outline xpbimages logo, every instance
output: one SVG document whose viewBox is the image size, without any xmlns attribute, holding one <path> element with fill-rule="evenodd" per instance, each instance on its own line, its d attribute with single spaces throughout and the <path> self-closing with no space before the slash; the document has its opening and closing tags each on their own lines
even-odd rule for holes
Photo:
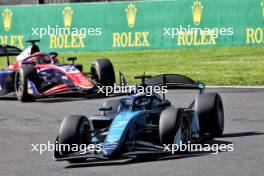
<svg viewBox="0 0 264 176">
<path fill-rule="evenodd" d="M 86 38 L 87 36 L 91 36 L 98 35 L 98 36 L 102 35 L 102 29 L 100 28 L 78 28 L 74 27 L 72 28 L 66 27 L 67 28 L 62 27 L 59 27 L 59 25 L 55 25 L 55 27 L 53 27 L 49 25 L 46 26 L 48 27 L 36 28 L 31 28 L 32 32 L 31 35 L 33 36 L 37 36 L 40 38 L 47 35 L 50 36 L 57 35 L 55 36 L 62 35 L 66 35 L 70 36 L 72 35 L 79 36 L 82 38 Z"/>
<path fill-rule="evenodd" d="M 41 155 L 45 153 L 46 152 L 52 152 L 56 151 L 61 152 L 80 152 L 80 154 L 84 154 L 88 152 L 101 152 L 102 148 L 101 144 L 88 144 L 90 145 L 84 144 L 79 144 L 81 145 L 75 144 L 59 144 L 56 140 L 55 144 L 48 141 L 48 143 L 47 144 L 41 143 L 43 144 L 31 144 L 31 150 L 32 152 L 36 152 L 40 154 Z"/>
<path fill-rule="evenodd" d="M 84 25 L 77 22 L 75 22 L 74 17 L 75 12 L 78 13 L 80 12 L 73 10 L 75 9 L 69 6 L 65 6 L 61 13 L 56 12 L 59 17 L 60 15 L 62 20 L 57 23 L 56 25 L 52 24 L 48 24 L 44 26 L 31 28 L 31 36 L 35 38 L 44 38 L 45 40 L 45 37 L 49 38 L 49 48 L 84 48 L 87 46 L 85 46 L 87 38 L 92 37 L 100 37 L 103 33 L 102 29 L 100 26 L 96 26 Z"/>
<path fill-rule="evenodd" d="M 102 35 L 102 31 L 101 27 L 95 27 L 97 28 L 91 27 L 72 27 L 73 20 L 73 16 L 74 12 L 72 8 L 70 6 L 66 6 L 63 10 L 61 14 L 63 15 L 63 19 L 64 27 L 60 27 L 59 25 L 51 26 L 52 25 L 47 25 L 47 27 L 43 27 L 31 28 L 32 32 L 31 36 L 37 36 L 40 38 L 41 38 L 46 35 L 51 36 L 66 36 L 64 35 L 71 36 L 80 36 L 81 38 L 85 38 L 88 36 L 98 36 Z"/>
<path fill-rule="evenodd" d="M 210 36 L 215 39 L 219 37 L 220 36 L 233 36 L 234 34 L 234 29 L 232 28 L 205 28 L 195 27 L 191 27 L 191 25 L 187 25 L 186 27 L 182 25 L 177 26 L 179 27 L 167 27 L 163 28 L 163 35 L 171 37 L 172 39 L 178 37 L 179 39 L 184 38 L 187 36 L 195 35 L 204 36 Z"/>
<path fill-rule="evenodd" d="M 190 141 L 189 140 L 187 144 L 183 144 L 181 140 L 179 144 L 165 144 L 163 145 L 164 147 L 163 151 L 168 152 L 172 152 L 170 153 L 174 154 L 178 152 L 210 152 L 213 154 L 217 154 L 220 152 L 229 152 L 234 150 L 233 144 L 204 144 L 190 143 Z"/>
<path fill-rule="evenodd" d="M 168 86 L 143 86 L 139 85 L 139 86 L 134 85 L 128 86 L 119 86 L 115 84 L 113 85 L 115 86 L 97 86 L 98 90 L 97 89 L 97 93 L 101 93 L 106 95 L 107 96 L 114 94 L 129 94 L 142 93 L 146 93 L 147 96 L 150 96 L 154 94 L 163 94 L 168 92 L 167 87 Z"/>
</svg>

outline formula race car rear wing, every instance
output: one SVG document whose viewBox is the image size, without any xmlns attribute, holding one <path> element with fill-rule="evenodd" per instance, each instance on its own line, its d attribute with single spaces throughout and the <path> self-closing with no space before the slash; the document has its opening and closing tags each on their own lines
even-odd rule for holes
<svg viewBox="0 0 264 176">
<path fill-rule="evenodd" d="M 194 81 L 190 78 L 179 74 L 163 74 L 161 75 L 155 76 L 145 80 L 145 84 L 149 85 L 150 86 L 167 86 L 167 89 L 195 89 L 200 90 L 201 93 L 205 88 L 205 86 L 203 83 Z"/>
<path fill-rule="evenodd" d="M 145 72 L 144 74 L 140 76 L 136 76 L 135 79 L 141 79 L 141 85 L 146 86 L 166 86 L 167 89 L 188 89 L 199 90 L 201 94 L 202 93 L 204 92 L 205 86 L 206 85 L 201 82 L 196 82 L 194 81 L 190 78 L 182 75 L 176 74 L 166 74 L 158 75 L 153 77 L 150 75 L 145 75 Z M 163 98 L 165 101 L 165 94 L 163 94 Z"/>
<path fill-rule="evenodd" d="M 22 51 L 22 50 L 14 46 L 6 45 L 0 45 L 0 57 L 5 56 L 7 57 L 7 66 L 9 66 L 10 65 L 9 56 L 15 56 L 19 55 Z"/>
<path fill-rule="evenodd" d="M 201 82 L 196 82 L 190 78 L 186 76 L 178 74 L 163 74 L 152 77 L 151 75 L 147 75 L 144 73 L 143 75 L 137 76 L 136 75 L 135 79 L 140 79 L 141 81 L 141 85 L 148 86 L 167 86 L 167 89 L 187 89 L 200 90 L 200 92 L 203 92 L 205 88 L 205 84 Z M 129 84 L 128 83 L 123 73 L 121 72 L 119 72 L 120 84 L 120 86 L 126 86 Z"/>
</svg>

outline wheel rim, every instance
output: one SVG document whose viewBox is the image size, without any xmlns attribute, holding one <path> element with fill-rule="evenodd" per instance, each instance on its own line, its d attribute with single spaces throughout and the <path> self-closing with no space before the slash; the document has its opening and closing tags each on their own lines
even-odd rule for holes
<svg viewBox="0 0 264 176">
<path fill-rule="evenodd" d="M 18 77 L 17 81 L 16 85 L 17 83 L 17 90 L 16 91 L 18 95 L 22 95 L 21 94 L 23 88 L 22 79 L 21 75 L 18 73 Z"/>
<path fill-rule="evenodd" d="M 93 80 L 97 82 L 99 82 L 99 76 L 95 68 L 93 66 L 91 70 L 92 78 Z"/>
<path fill-rule="evenodd" d="M 88 122 L 84 122 L 84 124 L 83 122 L 79 128 L 79 134 L 80 136 L 78 141 L 78 145 L 87 143 L 88 142 L 87 139 L 88 141 L 87 137 L 87 133 L 88 135 L 87 130 L 89 125 Z"/>
<path fill-rule="evenodd" d="M 177 130 L 174 140 L 174 144 L 178 145 L 179 147 L 180 145 L 180 144 L 182 140 L 181 141 L 182 136 L 181 132 L 182 133 L 181 127 Z"/>
<path fill-rule="evenodd" d="M 181 144 L 187 144 L 190 139 L 190 131 L 189 126 L 187 121 L 186 123 L 186 119 L 184 119 L 181 124 L 180 128 L 177 130 L 174 140 L 174 144 L 177 144 L 179 146 Z"/>
<path fill-rule="evenodd" d="M 185 122 L 188 120 L 184 119 L 182 124 L 183 124 L 181 128 L 182 132 L 182 134 L 181 139 L 183 144 L 187 144 L 189 142 L 190 138 L 190 131 L 189 127 L 188 122 Z"/>
<path fill-rule="evenodd" d="M 217 116 L 218 123 L 222 130 L 223 130 L 224 126 L 224 116 L 223 109 L 220 103 L 219 103 L 218 107 Z"/>
</svg>

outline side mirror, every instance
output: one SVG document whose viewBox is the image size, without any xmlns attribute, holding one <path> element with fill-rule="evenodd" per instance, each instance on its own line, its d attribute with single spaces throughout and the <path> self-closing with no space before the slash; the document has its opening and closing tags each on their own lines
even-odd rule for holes
<svg viewBox="0 0 264 176">
<path fill-rule="evenodd" d="M 98 109 L 101 111 L 108 111 L 112 110 L 112 107 L 110 106 L 103 106 Z"/>
<path fill-rule="evenodd" d="M 164 101 L 163 101 L 157 104 L 156 106 L 159 107 L 164 107 L 171 106 L 171 102 L 167 100 L 166 100 Z"/>
<path fill-rule="evenodd" d="M 73 65 L 76 59 L 77 61 L 77 57 L 68 57 L 67 59 L 68 61 L 72 61 L 72 63 Z"/>
<path fill-rule="evenodd" d="M 112 106 L 103 106 L 98 109 L 103 112 L 103 115 L 107 115 L 105 113 L 105 111 L 109 111 L 112 110 Z"/>
</svg>

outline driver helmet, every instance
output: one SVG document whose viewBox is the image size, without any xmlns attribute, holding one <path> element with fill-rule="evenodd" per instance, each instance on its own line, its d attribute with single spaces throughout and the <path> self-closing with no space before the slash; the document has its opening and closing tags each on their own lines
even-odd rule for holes
<svg viewBox="0 0 264 176">
<path fill-rule="evenodd" d="M 36 61 L 38 65 L 39 64 L 50 64 L 52 61 L 49 55 L 42 54 L 39 52 L 36 53 L 32 55 L 35 55 L 35 57 L 32 57 L 32 60 Z"/>
</svg>

